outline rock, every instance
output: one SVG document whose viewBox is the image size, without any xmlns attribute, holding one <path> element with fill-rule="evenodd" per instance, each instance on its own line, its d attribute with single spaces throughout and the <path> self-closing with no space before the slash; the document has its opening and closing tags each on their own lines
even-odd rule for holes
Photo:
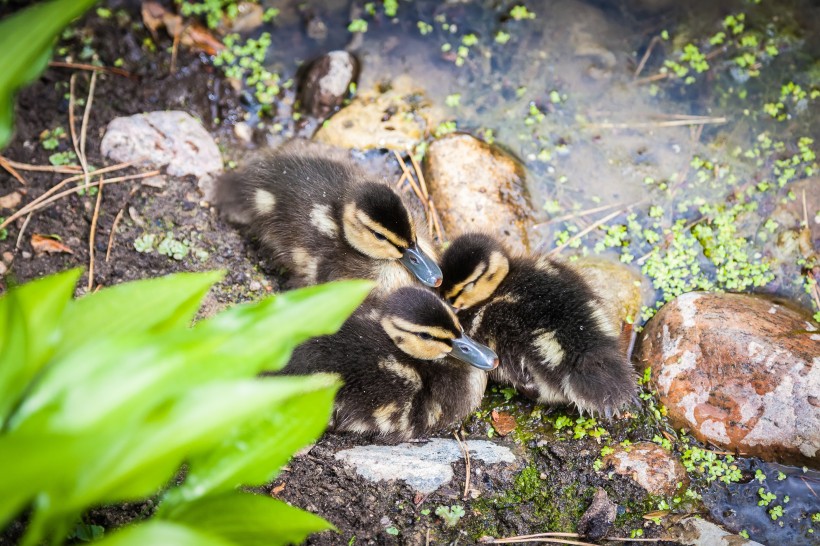
<svg viewBox="0 0 820 546">
<path fill-rule="evenodd" d="M 0 209 L 12 209 L 18 206 L 22 199 L 22 195 L 18 191 L 14 191 L 1 197 L 0 198 Z"/>
<path fill-rule="evenodd" d="M 610 500 L 605 490 L 599 487 L 594 494 L 592 502 L 590 506 L 581 518 L 578 524 L 577 530 L 584 538 L 597 541 L 606 536 L 613 525 L 616 517 L 617 509 L 617 505 Z"/>
<path fill-rule="evenodd" d="M 427 101 L 421 100 L 422 92 L 412 87 L 412 83 L 405 78 L 398 78 L 391 88 L 383 92 L 373 90 L 360 92 L 348 105 L 340 110 L 320 127 L 314 138 L 318 141 L 339 147 L 363 150 L 382 148 L 401 151 L 412 151 L 422 140 L 430 127 L 434 126 L 435 117 Z"/>
<path fill-rule="evenodd" d="M 631 268 L 621 263 L 601 258 L 589 256 L 580 258 L 572 263 L 603 300 L 605 310 L 608 316 L 617 324 L 628 323 L 638 319 L 643 300 L 643 290 L 650 290 L 649 284 L 643 276 Z"/>
<path fill-rule="evenodd" d="M 242 121 L 238 122 L 234 125 L 234 133 L 237 138 L 243 142 L 250 143 L 253 137 L 253 128 L 246 122 Z"/>
<path fill-rule="evenodd" d="M 316 118 L 324 119 L 340 107 L 358 71 L 358 62 L 348 51 L 338 50 L 329 52 L 311 63 L 307 69 L 300 85 L 299 98 L 303 108 L 308 114 Z"/>
<path fill-rule="evenodd" d="M 429 147 L 425 164 L 425 176 L 448 237 L 453 238 L 462 232 L 474 230 L 490 232 L 499 236 L 513 251 L 528 252 L 530 247 L 527 231 L 533 221 L 533 212 L 524 183 L 524 168 L 512 158 L 493 147 L 469 135 L 463 134 L 452 134 L 433 142 Z"/>
<path fill-rule="evenodd" d="M 192 175 L 198 178 L 201 186 L 210 181 L 223 170 L 222 158 L 214 140 L 201 124 L 188 113 L 181 111 L 157 111 L 117 118 L 109 123 L 101 143 L 101 154 L 119 162 L 133 162 L 146 167 L 159 168 L 167 165 L 167 173 L 172 176 L 180 176 Z"/>
<path fill-rule="evenodd" d="M 809 317 L 772 300 L 739 294 L 687 293 L 665 305 L 645 327 L 639 352 L 641 361 L 652 367 L 652 377 L 673 426 L 688 428 L 697 439 L 728 449 L 770 460 L 817 466 L 820 444 L 820 333 Z"/>
<path fill-rule="evenodd" d="M 613 470 L 618 474 L 630 477 L 637 483 L 651 494 L 670 496 L 678 491 L 678 483 L 688 485 L 688 477 L 682 464 L 670 453 L 656 444 L 649 442 L 639 442 L 628 447 L 616 446 L 614 452 L 606 456 L 603 460 L 604 465 L 612 465 Z"/>
<path fill-rule="evenodd" d="M 245 33 L 261 26 L 264 21 L 264 8 L 260 5 L 256 3 L 248 1 L 243 1 L 236 4 L 236 15 L 231 17 L 224 16 L 217 28 L 218 33 L 224 35 L 230 33 Z"/>
<path fill-rule="evenodd" d="M 759 543 L 738 535 L 731 534 L 717 525 L 697 517 L 690 517 L 678 523 L 667 529 L 667 533 L 677 541 L 683 544 L 691 546 L 764 546 Z"/>
<path fill-rule="evenodd" d="M 458 442 L 448 439 L 434 438 L 424 444 L 415 444 L 405 443 L 393 446 L 383 445 L 362 446 L 340 451 L 334 457 L 354 467 L 358 474 L 371 481 L 393 480 L 398 479 L 402 480 L 419 492 L 425 494 L 431 493 L 454 478 L 452 463 L 464 457 Z M 470 440 L 465 442 L 470 453 L 471 461 L 480 460 L 487 464 L 506 463 L 515 463 L 515 455 L 507 448 L 488 441 Z"/>
</svg>

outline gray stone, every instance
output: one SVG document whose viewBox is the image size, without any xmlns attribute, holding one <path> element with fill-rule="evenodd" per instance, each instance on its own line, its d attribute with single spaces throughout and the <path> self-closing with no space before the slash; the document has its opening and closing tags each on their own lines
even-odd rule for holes
<svg viewBox="0 0 820 546">
<path fill-rule="evenodd" d="M 731 534 L 717 525 L 697 517 L 692 517 L 684 520 L 673 526 L 668 529 L 668 533 L 680 543 L 690 546 L 764 546 L 759 543 L 738 535 Z"/>
<path fill-rule="evenodd" d="M 167 167 L 167 173 L 172 176 L 180 176 L 192 175 L 198 178 L 201 184 L 222 172 L 223 164 L 219 150 L 214 140 L 199 121 L 186 112 L 180 111 L 157 111 L 117 118 L 109 123 L 101 143 L 101 154 L 119 162 L 134 162 L 138 165 L 151 168 Z"/>
<path fill-rule="evenodd" d="M 419 492 L 425 494 L 430 493 L 452 480 L 454 475 L 451 464 L 463 458 L 463 454 L 457 442 L 447 439 L 435 438 L 424 444 L 405 443 L 393 446 L 379 445 L 360 446 L 335 453 L 336 458 L 355 468 L 358 474 L 371 481 L 393 480 L 398 479 L 402 480 Z M 470 454 L 471 461 L 480 460 L 487 464 L 503 463 L 515 463 L 515 456 L 508 448 L 483 440 L 470 440 L 465 442 Z"/>
<path fill-rule="evenodd" d="M 591 540 L 599 540 L 606 536 L 613 525 L 617 514 L 617 505 L 610 500 L 605 490 L 599 487 L 594 495 L 591 505 L 583 515 L 578 524 L 578 532 L 585 538 Z"/>
<path fill-rule="evenodd" d="M 357 72 L 357 61 L 351 54 L 346 51 L 339 50 L 330 52 L 314 61 L 305 73 L 304 80 L 300 86 L 300 100 L 307 113 L 317 118 L 323 119 L 327 117 L 341 105 Z"/>
</svg>

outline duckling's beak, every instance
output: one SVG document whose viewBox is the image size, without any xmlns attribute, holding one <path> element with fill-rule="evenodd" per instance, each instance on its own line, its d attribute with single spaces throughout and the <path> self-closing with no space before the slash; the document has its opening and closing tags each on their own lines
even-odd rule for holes
<svg viewBox="0 0 820 546">
<path fill-rule="evenodd" d="M 443 277 L 441 270 L 434 260 L 421 251 L 415 243 L 406 249 L 399 261 L 410 271 L 424 284 L 431 287 L 437 287 L 441 285 Z"/>
<path fill-rule="evenodd" d="M 487 371 L 495 369 L 499 364 L 499 360 L 497 354 L 489 348 L 462 334 L 462 337 L 458 338 L 453 341 L 453 347 L 450 355 L 458 359 L 468 363 L 482 370 Z"/>
</svg>

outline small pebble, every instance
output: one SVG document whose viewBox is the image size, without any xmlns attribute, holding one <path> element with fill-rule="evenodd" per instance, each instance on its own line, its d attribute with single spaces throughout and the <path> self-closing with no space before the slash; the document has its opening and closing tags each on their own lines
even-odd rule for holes
<svg viewBox="0 0 820 546">
<path fill-rule="evenodd" d="M 262 288 L 262 284 L 258 281 L 254 280 L 255 281 L 251 281 L 249 285 L 249 289 L 252 291 L 258 291 Z"/>
</svg>

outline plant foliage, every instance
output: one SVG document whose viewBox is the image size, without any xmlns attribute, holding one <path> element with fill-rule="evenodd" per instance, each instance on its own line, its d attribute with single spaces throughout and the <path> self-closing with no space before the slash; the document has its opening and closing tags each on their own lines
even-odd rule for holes
<svg viewBox="0 0 820 546">
<path fill-rule="evenodd" d="M 23 544 L 61 543 L 89 507 L 156 496 L 178 474 L 183 461 L 188 467 L 183 481 L 164 490 L 154 520 L 104 538 L 106 544 L 286 544 L 303 540 L 310 533 L 331 528 L 326 521 L 276 500 L 237 491 L 238 485 L 259 485 L 271 480 L 294 451 L 318 437 L 327 423 L 338 384 L 331 376 L 257 378 L 259 372 L 282 368 L 295 346 L 310 337 L 334 332 L 370 291 L 370 282 L 346 281 L 290 292 L 252 304 L 237 306 L 189 327 L 208 288 L 222 276 L 217 273 L 183 274 L 129 283 L 71 300 L 80 272 L 75 269 L 14 288 L 0 300 L 0 436 L 0 468 L 8 469 L 0 485 L 0 528 L 27 508 L 31 508 Z"/>
<path fill-rule="evenodd" d="M 0 22 L 0 91 L 0 150 L 8 143 L 11 137 L 13 117 L 13 97 L 18 89 L 35 79 L 47 66 L 55 38 L 62 29 L 92 6 L 97 0 L 55 0 L 33 6 L 18 12 Z"/>
</svg>

